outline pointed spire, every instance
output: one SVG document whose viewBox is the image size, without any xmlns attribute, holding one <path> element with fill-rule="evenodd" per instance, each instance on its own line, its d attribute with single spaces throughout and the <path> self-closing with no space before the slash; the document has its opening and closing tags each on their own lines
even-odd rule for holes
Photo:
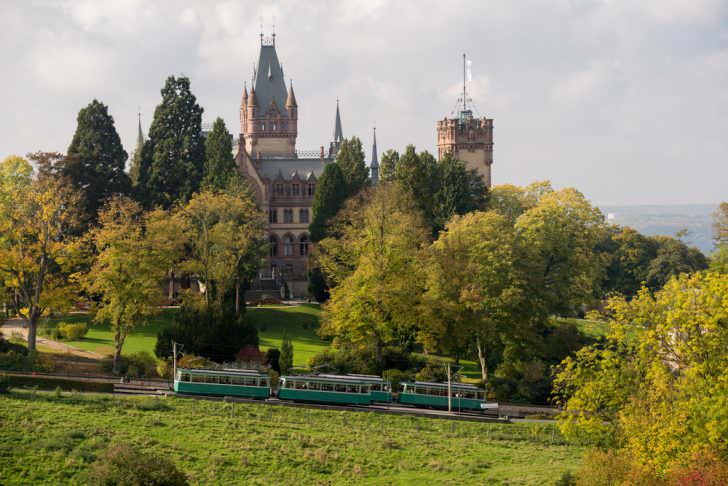
<svg viewBox="0 0 728 486">
<path fill-rule="evenodd" d="M 141 114 L 139 109 L 138 116 L 138 131 L 137 144 L 137 148 L 138 148 L 143 145 L 144 141 L 144 138 L 141 125 Z"/>
<path fill-rule="evenodd" d="M 337 97 L 337 102 L 335 119 L 335 123 L 334 142 L 339 143 L 343 141 L 343 135 L 342 126 L 339 108 L 339 101 Z"/>
<path fill-rule="evenodd" d="M 242 97 L 243 103 L 244 104 L 245 104 L 248 98 L 247 86 L 247 82 L 244 82 L 244 89 Z"/>
<path fill-rule="evenodd" d="M 255 94 L 255 89 L 253 85 L 251 88 L 250 94 L 248 98 L 248 107 L 257 106 L 257 102 Z"/>
<path fill-rule="evenodd" d="M 377 168 L 379 167 L 378 160 L 377 145 L 376 138 L 376 127 L 374 127 L 373 130 L 373 138 L 372 155 L 370 167 L 373 168 Z"/>
<path fill-rule="evenodd" d="M 297 104 L 293 88 L 292 81 L 291 79 L 290 81 L 290 85 L 287 98 L 285 107 L 288 108 L 297 107 Z"/>
</svg>

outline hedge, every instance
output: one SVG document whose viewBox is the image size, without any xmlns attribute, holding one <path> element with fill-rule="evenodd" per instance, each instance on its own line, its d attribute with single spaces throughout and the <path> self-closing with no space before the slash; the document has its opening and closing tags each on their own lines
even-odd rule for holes
<svg viewBox="0 0 728 486">
<path fill-rule="evenodd" d="M 59 387 L 63 390 L 70 391 L 94 392 L 103 393 L 114 393 L 114 383 L 103 382 L 81 381 L 42 376 L 15 376 L 8 376 L 11 387 L 29 388 L 34 387 L 45 390 L 53 390 Z"/>
</svg>

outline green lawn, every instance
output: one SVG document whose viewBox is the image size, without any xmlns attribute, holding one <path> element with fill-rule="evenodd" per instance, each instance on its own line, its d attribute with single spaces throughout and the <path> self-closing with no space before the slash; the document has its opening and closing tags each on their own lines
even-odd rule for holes
<svg viewBox="0 0 728 486">
<path fill-rule="evenodd" d="M 248 307 L 246 311 L 251 323 L 259 330 L 260 346 L 263 350 L 273 347 L 280 347 L 284 329 L 294 345 L 294 366 L 307 366 L 311 356 L 328 347 L 328 343 L 319 339 L 316 333 L 321 308 L 313 303 L 293 306 L 278 306 Z M 89 326 L 89 331 L 86 337 L 77 341 L 66 341 L 71 346 L 105 355 L 113 352 L 113 334 L 108 325 L 101 325 L 91 322 L 91 314 L 72 314 L 57 320 L 67 322 L 86 322 Z M 170 308 L 163 310 L 146 325 L 136 327 L 125 340 L 124 353 L 128 354 L 140 351 L 153 352 L 158 331 L 170 324 L 177 309 Z"/>
<path fill-rule="evenodd" d="M 14 391 L 8 395 L 0 395 L 0 484 L 82 484 L 85 471 L 110 445 L 121 443 L 132 445 L 142 451 L 166 456 L 188 475 L 193 484 L 243 484 L 258 485 L 281 484 L 426 484 L 551 485 L 566 471 L 575 471 L 579 465 L 583 449 L 566 444 L 552 424 L 487 424 L 385 415 L 363 412 L 328 411 L 256 404 L 239 404 L 178 398 L 163 399 L 114 397 L 110 395 L 63 394 Z"/>
</svg>

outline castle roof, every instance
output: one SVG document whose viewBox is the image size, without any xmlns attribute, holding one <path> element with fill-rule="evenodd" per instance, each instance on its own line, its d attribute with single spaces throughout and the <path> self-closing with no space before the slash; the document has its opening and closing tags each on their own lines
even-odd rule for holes
<svg viewBox="0 0 728 486">
<path fill-rule="evenodd" d="M 256 73 L 254 89 L 258 104 L 265 112 L 274 101 L 276 107 L 282 107 L 286 106 L 287 96 L 287 91 L 283 75 L 282 68 L 278 59 L 274 44 L 270 43 L 261 43 L 259 58 Z"/>
<path fill-rule="evenodd" d="M 322 174 L 326 161 L 314 158 L 308 159 L 301 158 L 297 159 L 264 159 L 259 161 L 256 165 L 258 172 L 262 178 L 267 178 L 272 181 L 280 176 L 286 180 L 290 180 L 296 174 L 303 179 L 309 179 L 312 173 L 317 179 Z"/>
<path fill-rule="evenodd" d="M 373 168 L 377 168 L 379 167 L 378 160 L 377 148 L 376 137 L 376 126 L 373 130 L 373 136 L 372 157 L 370 167 Z"/>
<path fill-rule="evenodd" d="M 337 98 L 335 120 L 334 142 L 339 143 L 343 141 L 343 135 L 342 126 L 339 108 L 339 103 Z"/>
</svg>

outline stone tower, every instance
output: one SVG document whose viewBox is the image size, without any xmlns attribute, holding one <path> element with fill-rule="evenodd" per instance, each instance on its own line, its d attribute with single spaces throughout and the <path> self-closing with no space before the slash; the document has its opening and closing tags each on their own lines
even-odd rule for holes
<svg viewBox="0 0 728 486">
<path fill-rule="evenodd" d="M 240 110 L 241 132 L 246 152 L 254 159 L 265 157 L 295 157 L 295 149 L 297 133 L 297 105 L 292 85 L 287 90 L 282 68 L 277 56 L 275 46 L 275 34 L 267 38 L 261 35 L 261 46 L 258 63 L 254 74 L 250 93 L 244 88 Z"/>
<path fill-rule="evenodd" d="M 452 154 L 454 158 L 463 161 L 467 168 L 476 170 L 482 177 L 487 186 L 491 187 L 491 166 L 493 162 L 493 119 L 485 117 L 477 118 L 473 116 L 472 101 L 469 97 L 466 86 L 466 62 L 465 55 L 463 55 L 463 91 L 462 96 L 458 101 L 459 112 L 457 117 L 447 117 L 437 122 L 438 144 L 438 155 L 440 159 L 448 152 Z"/>
</svg>

